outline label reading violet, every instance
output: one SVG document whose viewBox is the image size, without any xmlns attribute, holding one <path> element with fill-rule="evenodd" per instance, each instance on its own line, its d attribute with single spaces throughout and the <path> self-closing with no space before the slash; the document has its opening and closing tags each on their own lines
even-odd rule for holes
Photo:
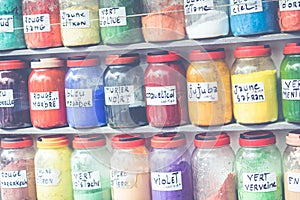
<svg viewBox="0 0 300 200">
<path fill-rule="evenodd" d="M 259 12 L 263 11 L 262 2 L 262 0 L 230 0 L 231 15 L 234 15 L 245 14 Z"/>
<path fill-rule="evenodd" d="M 162 191 L 173 191 L 182 190 L 183 186 L 182 185 L 182 176 L 181 171 L 178 171 L 174 172 L 152 172 L 151 175 L 151 185 L 153 190 Z"/>
</svg>

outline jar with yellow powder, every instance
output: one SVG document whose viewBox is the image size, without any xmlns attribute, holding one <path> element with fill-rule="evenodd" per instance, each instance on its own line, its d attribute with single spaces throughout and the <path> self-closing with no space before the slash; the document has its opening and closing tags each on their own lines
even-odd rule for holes
<svg viewBox="0 0 300 200">
<path fill-rule="evenodd" d="M 224 48 L 218 49 L 193 50 L 190 55 L 190 59 L 191 63 L 188 68 L 187 73 L 188 108 L 191 123 L 195 125 L 205 126 L 214 125 L 220 125 L 229 123 L 232 119 L 232 104 L 231 97 L 230 74 L 228 67 L 224 60 L 225 56 Z"/>
<path fill-rule="evenodd" d="M 234 117 L 238 123 L 247 124 L 258 124 L 272 122 L 276 121 L 278 117 L 277 83 L 276 82 L 277 78 L 275 65 L 271 57 L 271 48 L 267 45 L 260 45 L 256 46 L 241 46 L 237 47 L 234 53 L 235 60 L 232 66 L 231 73 L 233 105 Z"/>
</svg>

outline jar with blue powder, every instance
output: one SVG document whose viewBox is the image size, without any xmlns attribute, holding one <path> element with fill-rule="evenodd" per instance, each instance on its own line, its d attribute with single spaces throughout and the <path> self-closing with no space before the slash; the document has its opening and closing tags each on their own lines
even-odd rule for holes
<svg viewBox="0 0 300 200">
<path fill-rule="evenodd" d="M 278 10 L 278 1 L 250 0 L 230 0 L 230 23 L 232 34 L 235 36 L 252 35 L 270 33 L 279 32 L 279 27 L 277 19 L 278 18 L 277 14 Z"/>
</svg>

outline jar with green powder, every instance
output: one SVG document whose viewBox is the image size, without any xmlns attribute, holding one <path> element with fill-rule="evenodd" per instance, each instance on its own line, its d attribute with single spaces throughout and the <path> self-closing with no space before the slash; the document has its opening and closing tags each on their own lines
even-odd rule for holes
<svg viewBox="0 0 300 200">
<path fill-rule="evenodd" d="M 236 171 L 237 177 L 238 199 L 241 200 L 283 200 L 283 187 L 282 178 L 283 174 L 281 156 L 280 152 L 276 145 L 276 137 L 272 132 L 268 131 L 250 131 L 252 132 L 247 132 L 240 135 L 239 140 L 240 147 L 237 152 L 236 157 Z"/>
<path fill-rule="evenodd" d="M 106 140 L 104 135 L 98 134 L 96 135 L 75 136 L 73 140 L 73 146 L 74 150 L 72 154 L 71 161 L 72 182 L 73 186 L 73 192 L 74 200 L 81 200 L 85 199 L 92 200 L 111 200 L 110 175 L 110 154 L 106 146 Z"/>
</svg>

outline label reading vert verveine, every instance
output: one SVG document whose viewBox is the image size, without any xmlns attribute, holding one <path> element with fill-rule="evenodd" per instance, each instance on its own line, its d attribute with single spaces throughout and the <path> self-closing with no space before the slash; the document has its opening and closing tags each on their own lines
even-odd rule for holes
<svg viewBox="0 0 300 200">
<path fill-rule="evenodd" d="M 264 102 L 265 100 L 265 96 L 264 83 L 262 82 L 252 82 L 254 83 L 237 84 L 233 84 L 233 98 L 235 103 L 247 103 Z"/>
<path fill-rule="evenodd" d="M 129 105 L 134 103 L 135 102 L 134 93 L 134 87 L 133 85 L 130 85 L 126 86 L 118 86 L 104 87 L 105 99 L 105 104 L 108 105 Z"/>
<path fill-rule="evenodd" d="M 262 12 L 263 10 L 262 4 L 262 0 L 230 0 L 230 3 L 231 15 L 247 14 L 249 13 Z"/>
<path fill-rule="evenodd" d="M 182 176 L 181 171 L 177 171 L 175 172 L 151 172 L 151 185 L 153 190 L 160 191 L 175 191 L 182 190 L 183 186 L 182 185 Z"/>
<path fill-rule="evenodd" d="M 27 187 L 28 182 L 27 179 L 27 175 L 26 170 L 19 170 L 15 171 L 1 171 L 1 188 L 7 188 L 5 189 L 12 188 L 22 188 Z"/>
<path fill-rule="evenodd" d="M 0 33 L 3 32 L 1 33 L 5 32 L 3 33 L 8 32 L 14 32 L 13 19 L 13 15 L 0 15 Z"/>
<path fill-rule="evenodd" d="M 298 0 L 279 0 L 279 7 L 280 11 L 289 11 L 300 10 L 300 1 Z"/>
<path fill-rule="evenodd" d="M 287 172 L 287 180 L 285 180 L 287 183 L 287 187 L 289 191 L 296 192 L 300 192 L 300 173 L 291 172 Z"/>
<path fill-rule="evenodd" d="M 300 79 L 282 79 L 281 81 L 282 95 L 282 99 L 289 100 L 300 100 Z"/>
<path fill-rule="evenodd" d="M 50 18 L 49 14 L 37 14 L 35 15 L 24 15 L 23 18 L 24 33 L 32 33 L 45 32 L 49 32 L 51 31 L 50 22 Z"/>
<path fill-rule="evenodd" d="M 203 0 L 199 1 L 189 0 L 184 0 L 184 9 L 185 15 L 200 14 L 206 13 L 207 12 L 211 10 L 212 10 L 214 5 L 213 0 Z"/>
<path fill-rule="evenodd" d="M 0 107 L 4 108 L 13 107 L 14 107 L 14 102 L 13 91 L 12 89 L 8 89 L 6 90 L 0 90 Z"/>
<path fill-rule="evenodd" d="M 218 89 L 217 82 L 197 82 L 199 83 L 192 82 L 188 82 L 187 87 L 188 97 L 188 101 L 195 102 L 205 102 L 218 101 Z"/>
<path fill-rule="evenodd" d="M 36 184 L 38 185 L 45 186 L 54 186 L 59 184 L 60 180 L 59 175 L 60 177 L 60 170 L 58 169 L 40 168 L 36 168 L 35 171 Z"/>
<path fill-rule="evenodd" d="M 146 101 L 147 105 L 176 105 L 177 103 L 176 90 L 176 86 L 162 86 L 160 87 L 145 87 L 146 93 Z"/>
<path fill-rule="evenodd" d="M 59 92 L 57 91 L 54 91 L 50 92 L 30 92 L 31 108 L 31 110 L 50 110 L 59 109 Z"/>
<path fill-rule="evenodd" d="M 92 107 L 93 105 L 93 96 L 92 89 L 65 89 L 66 105 L 66 107 Z"/>
<path fill-rule="evenodd" d="M 275 191 L 277 190 L 276 173 L 274 172 L 265 172 L 263 173 L 243 173 L 243 188 L 245 192 L 270 192 Z"/>
<path fill-rule="evenodd" d="M 61 12 L 60 10 L 61 24 L 62 28 L 89 28 L 90 26 L 90 17 L 89 10 L 62 10 Z"/>
<path fill-rule="evenodd" d="M 99 15 L 100 27 L 104 27 L 121 26 L 125 26 L 127 25 L 126 12 L 126 8 L 124 7 L 113 7 L 109 8 L 100 8 L 99 11 Z"/>
<path fill-rule="evenodd" d="M 100 174 L 99 171 L 88 171 L 84 172 L 72 172 L 72 177 L 73 189 L 80 190 L 90 190 L 97 189 L 101 188 Z"/>
</svg>

